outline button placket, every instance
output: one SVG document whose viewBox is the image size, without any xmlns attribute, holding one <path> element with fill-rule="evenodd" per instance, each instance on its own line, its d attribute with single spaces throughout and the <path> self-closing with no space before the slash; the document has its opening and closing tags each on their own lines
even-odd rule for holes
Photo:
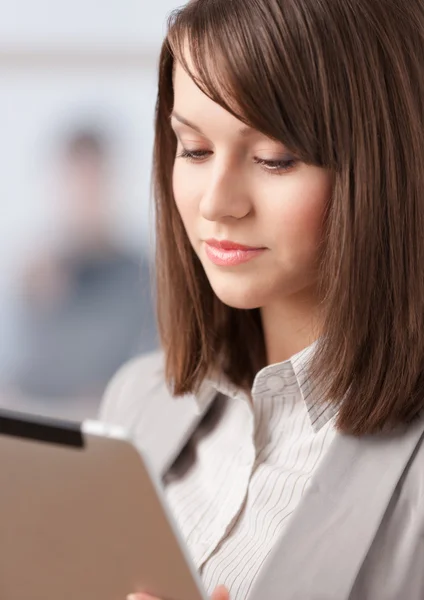
<svg viewBox="0 0 424 600">
<path fill-rule="evenodd" d="M 242 509 L 249 485 L 255 459 L 255 448 L 253 440 L 254 417 L 253 412 L 246 397 L 239 393 L 232 398 L 231 402 L 236 409 L 238 423 L 243 422 L 242 428 L 244 440 L 238 448 L 237 454 L 238 456 L 235 476 L 237 484 L 226 499 L 225 510 L 222 515 L 214 515 L 218 517 L 208 535 L 206 536 L 199 523 L 199 535 L 195 542 L 197 558 L 196 563 L 197 568 L 202 568 L 205 562 L 210 556 L 223 538 L 230 523 L 237 518 Z"/>
</svg>

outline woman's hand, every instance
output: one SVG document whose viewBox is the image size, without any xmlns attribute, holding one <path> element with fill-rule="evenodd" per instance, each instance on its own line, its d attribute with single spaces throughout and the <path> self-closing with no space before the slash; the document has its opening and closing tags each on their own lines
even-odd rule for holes
<svg viewBox="0 0 424 600">
<path fill-rule="evenodd" d="M 224 586 L 218 586 L 215 590 L 212 595 L 211 600 L 229 600 L 229 594 Z M 154 597 L 146 594 L 132 594 L 127 597 L 127 600 L 161 600 Z"/>
</svg>

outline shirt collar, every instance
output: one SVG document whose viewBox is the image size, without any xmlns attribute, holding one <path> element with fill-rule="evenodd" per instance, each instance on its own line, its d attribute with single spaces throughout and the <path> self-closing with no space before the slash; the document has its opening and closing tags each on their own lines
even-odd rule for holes
<svg viewBox="0 0 424 600">
<path fill-rule="evenodd" d="M 309 375 L 309 366 L 318 342 L 318 340 L 295 355 L 290 359 L 300 390 L 303 399 L 307 407 L 312 426 L 315 432 L 319 431 L 323 426 L 337 414 L 338 408 L 336 404 L 324 401 L 317 385 Z"/>
<path fill-rule="evenodd" d="M 337 406 L 332 403 L 323 402 L 318 389 L 309 375 L 308 368 L 318 341 L 315 341 L 309 346 L 294 355 L 285 361 L 267 366 L 260 370 L 255 377 L 252 388 L 252 398 L 259 396 L 276 395 L 283 390 L 286 385 L 295 385 L 299 388 L 301 396 L 306 406 L 312 427 L 316 433 L 337 413 Z M 205 379 L 195 399 L 200 410 L 204 412 L 216 395 L 220 393 L 231 398 L 240 397 L 243 393 L 238 386 L 234 385 L 224 374 L 216 372 L 211 376 Z"/>
</svg>

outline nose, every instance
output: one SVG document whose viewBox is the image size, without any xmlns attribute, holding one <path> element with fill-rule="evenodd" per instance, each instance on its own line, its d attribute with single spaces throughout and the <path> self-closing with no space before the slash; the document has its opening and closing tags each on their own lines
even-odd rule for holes
<svg viewBox="0 0 424 600">
<path fill-rule="evenodd" d="M 243 182 L 243 178 L 236 170 L 227 167 L 211 173 L 211 176 L 203 193 L 200 202 L 200 213 L 206 220 L 213 221 L 217 221 L 228 218 L 241 219 L 247 216 L 250 212 L 252 208 L 251 200 Z"/>
</svg>

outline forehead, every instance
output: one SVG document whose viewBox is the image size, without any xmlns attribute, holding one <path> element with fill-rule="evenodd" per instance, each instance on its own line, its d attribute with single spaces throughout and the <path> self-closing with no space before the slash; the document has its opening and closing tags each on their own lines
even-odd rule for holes
<svg viewBox="0 0 424 600">
<path fill-rule="evenodd" d="M 195 95 L 196 98 L 200 96 L 200 95 L 205 96 L 203 93 L 190 76 L 179 61 L 175 61 L 174 73 L 173 82 L 175 103 L 182 97 L 187 96 L 184 100 L 189 100 L 191 95 Z"/>
<path fill-rule="evenodd" d="M 251 134 L 256 131 L 237 118 L 219 104 L 213 100 L 199 88 L 180 62 L 176 61 L 174 73 L 174 112 L 190 122 L 195 123 L 207 134 L 208 133 L 217 135 L 222 133 L 242 135 Z"/>
</svg>

